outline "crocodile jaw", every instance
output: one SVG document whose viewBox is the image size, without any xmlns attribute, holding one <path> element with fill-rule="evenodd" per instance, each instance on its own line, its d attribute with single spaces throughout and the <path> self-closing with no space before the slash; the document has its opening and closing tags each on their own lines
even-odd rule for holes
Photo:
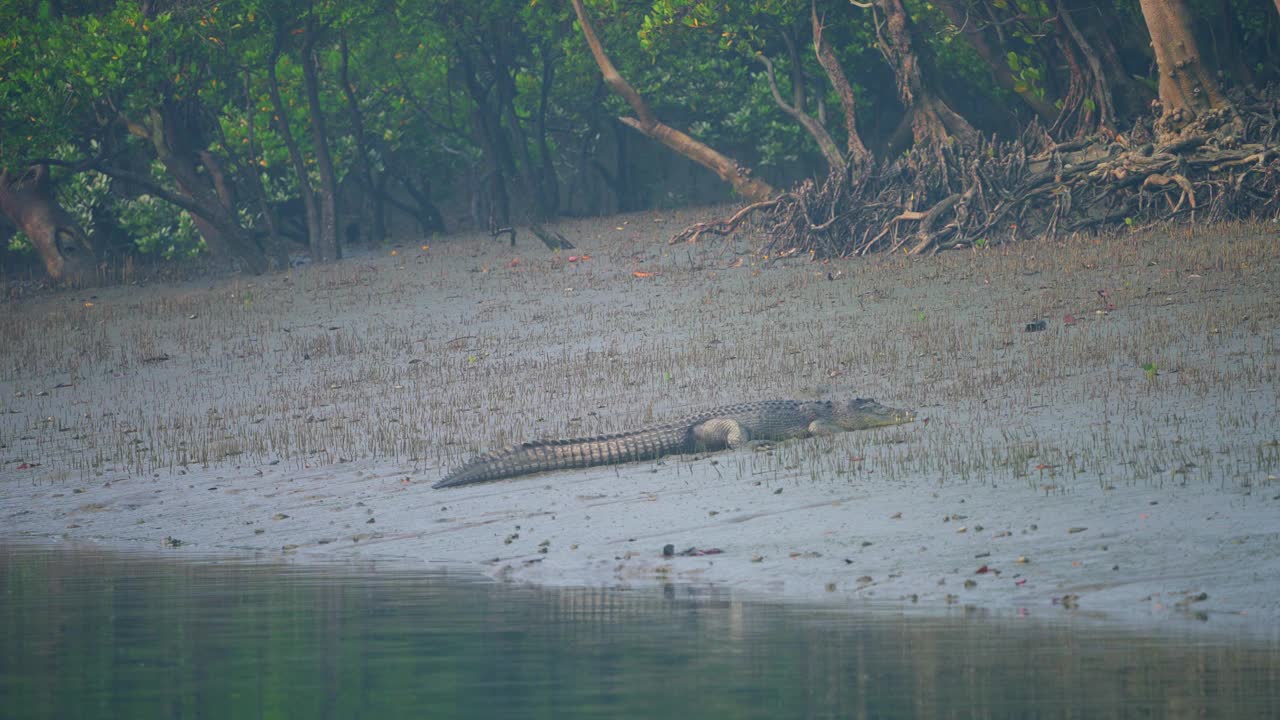
<svg viewBox="0 0 1280 720">
<path fill-rule="evenodd" d="M 885 406 L 870 399 L 857 398 L 852 400 L 834 403 L 829 421 L 846 431 L 852 431 L 910 423 L 916 418 L 912 411 Z"/>
</svg>

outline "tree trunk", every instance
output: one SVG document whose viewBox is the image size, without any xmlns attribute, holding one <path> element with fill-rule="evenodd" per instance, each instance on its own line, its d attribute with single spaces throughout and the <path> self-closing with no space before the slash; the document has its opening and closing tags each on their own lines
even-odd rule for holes
<svg viewBox="0 0 1280 720">
<path fill-rule="evenodd" d="M 1116 128 L 1116 120 L 1111 89 L 1099 55 L 1072 19 L 1072 13 L 1066 12 L 1059 2 L 1058 7 L 1059 33 L 1061 39 L 1063 29 L 1071 40 L 1069 45 L 1063 37 L 1061 45 L 1064 53 L 1080 52 L 1088 69 L 1085 96 L 1092 99 L 1097 112 L 1096 120 L 1082 125 L 1077 134 L 1082 135 L 1097 128 L 1101 128 L 1114 132 Z"/>
<path fill-rule="evenodd" d="M 749 169 L 682 132 L 660 122 L 643 98 L 618 72 L 607 55 L 595 32 L 581 0 L 571 0 L 587 43 L 606 83 L 631 106 L 637 117 L 619 117 L 620 121 L 711 170 L 748 200 L 763 201 L 777 193 L 767 182 L 751 176 Z"/>
<path fill-rule="evenodd" d="M 552 213 L 559 214 L 561 196 L 559 179 L 556 174 L 553 156 L 548 138 L 547 117 L 551 95 L 554 88 L 554 73 L 555 67 L 550 47 L 543 45 L 539 51 L 543 68 L 538 109 L 534 128 L 539 150 L 539 174 L 541 178 L 539 186 L 544 194 L 546 202 Z"/>
<path fill-rule="evenodd" d="M 1115 43 L 1116 39 L 1135 34 L 1129 31 L 1129 21 L 1115 12 L 1114 7 L 1096 3 L 1091 0 L 1058 0 L 1065 13 L 1077 18 L 1076 22 L 1083 25 L 1092 46 L 1099 54 L 1107 84 L 1111 88 L 1114 111 L 1118 118 L 1128 118 L 1149 113 L 1152 100 L 1156 97 L 1155 93 L 1126 70 Z"/>
<path fill-rule="evenodd" d="M 792 91 L 792 106 L 807 111 L 807 88 L 806 77 L 799 51 L 792 28 L 783 26 L 780 30 L 780 34 L 788 51 L 789 67 L 791 75 Z"/>
<path fill-rule="evenodd" d="M 551 205 L 548 197 L 530 152 L 528 139 L 514 106 L 516 91 L 510 72 L 510 65 L 507 58 L 499 56 L 498 61 L 495 65 L 498 111 L 501 115 L 499 122 L 505 121 L 507 133 L 507 145 L 515 171 L 533 208 L 534 219 L 539 222 L 546 220 L 554 216 L 554 209 Z"/>
<path fill-rule="evenodd" d="M 263 244 L 276 263 L 278 269 L 284 269 L 289 267 L 288 247 L 281 230 L 277 213 L 268 196 L 260 174 L 256 169 L 261 158 L 255 131 L 255 124 L 250 120 L 246 125 L 246 169 L 244 179 L 253 195 L 252 203 L 256 205 L 266 225 L 266 238 Z M 247 65 L 244 69 L 244 84 L 245 118 L 253 118 L 258 97 L 253 91 L 252 73 Z"/>
<path fill-rule="evenodd" d="M 434 233 L 445 233 L 447 229 L 442 215 L 433 198 L 433 187 L 427 172 L 420 172 L 415 179 L 407 174 L 399 176 L 400 184 L 413 202 L 412 206 L 402 202 L 382 191 L 381 197 L 391 202 L 394 206 L 411 215 L 416 219 L 419 229 L 425 236 Z"/>
<path fill-rule="evenodd" d="M 1239 39 L 1244 36 L 1244 30 L 1237 20 L 1230 0 L 1218 0 L 1218 5 L 1213 14 L 1216 18 L 1210 25 L 1209 37 L 1213 50 L 1213 58 L 1217 67 L 1226 70 L 1231 78 L 1235 87 L 1254 89 L 1259 83 L 1242 50 Z"/>
<path fill-rule="evenodd" d="M 152 146 L 179 193 L 190 201 L 190 205 L 179 205 L 189 212 L 209 251 L 214 257 L 234 259 L 242 263 L 246 269 L 255 274 L 266 272 L 271 266 L 260 246 L 241 225 L 231 198 L 225 175 L 220 173 L 220 165 L 205 168 L 203 175 L 197 162 L 198 152 L 191 148 L 190 140 L 199 134 L 185 121 L 191 112 L 170 101 L 150 110 L 146 121 L 140 123 L 125 119 L 126 126 L 131 133 L 148 141 Z M 221 195 L 214 182 L 223 184 Z M 102 167 L 104 172 L 125 178 Z"/>
<path fill-rule="evenodd" d="M 613 171 L 600 159 L 591 159 L 590 164 L 613 195 L 614 202 L 612 206 L 602 203 L 596 214 L 607 214 L 640 210 L 648 205 L 644 186 L 637 187 L 632 170 L 629 144 L 632 133 L 615 117 L 607 117 L 605 121 L 612 139 Z"/>
<path fill-rule="evenodd" d="M 872 158 L 862 141 L 856 125 L 856 107 L 852 89 L 834 53 L 824 39 L 824 27 L 816 9 L 816 0 L 811 1 L 811 18 L 815 51 L 818 60 L 841 101 L 847 136 L 847 149 L 849 160 L 859 172 L 870 165 Z"/>
<path fill-rule="evenodd" d="M 964 35 L 976 52 L 986 63 L 998 85 L 1007 91 L 1017 94 L 1037 115 L 1045 125 L 1053 123 L 1059 112 L 1049 100 L 1039 97 L 1030 86 L 1019 89 L 1019 84 L 1012 75 L 1006 55 L 995 48 L 988 41 L 979 20 L 969 13 L 967 5 L 959 0 L 936 0 L 935 4 Z"/>
<path fill-rule="evenodd" d="M 277 32 L 275 44 L 267 62 L 267 74 L 269 94 L 271 98 L 277 128 L 289 154 L 299 186 L 299 192 L 304 206 L 308 239 L 308 245 L 314 247 L 320 234 L 320 214 L 299 145 L 292 133 L 287 112 L 280 93 L 276 71 L 276 67 L 283 44 L 285 29 L 280 27 Z"/>
<path fill-rule="evenodd" d="M 0 212 L 25 234 L 35 247 L 50 278 L 55 281 L 74 281 L 91 278 L 96 266 L 96 259 L 86 234 L 78 224 L 56 201 L 47 165 L 34 165 L 18 176 L 6 170 L 0 172 Z"/>
<path fill-rule="evenodd" d="M 757 54 L 756 59 L 766 67 L 766 78 L 775 104 L 807 131 L 817 144 L 831 171 L 843 172 L 846 167 L 845 157 L 822 123 L 807 113 L 800 104 L 793 105 L 784 100 L 777 84 L 772 61 L 765 54 Z"/>
<path fill-rule="evenodd" d="M 458 45 L 458 56 L 465 84 L 472 101 L 471 116 L 475 143 L 480 147 L 486 169 L 473 190 L 473 220 L 481 230 L 492 231 L 510 224 L 510 201 L 506 186 L 505 170 L 511 165 L 501 130 L 500 110 L 491 110 L 489 96 L 496 77 L 486 84 L 480 77 L 467 49 Z M 485 193 L 488 201 L 486 211 L 478 211 L 482 198 L 481 193 Z"/>
<path fill-rule="evenodd" d="M 511 218 L 510 202 L 503 166 L 499 152 L 499 138 L 495 138 L 491 131 L 488 117 L 481 106 L 476 106 L 472 113 L 474 132 L 477 142 L 481 149 L 484 163 L 484 171 L 473 190 L 476 196 L 472 198 L 473 218 L 479 230 L 490 231 L 509 225 Z M 475 210 L 482 205 L 487 207 L 482 210 Z"/>
<path fill-rule="evenodd" d="M 875 6 L 885 13 L 883 32 L 877 28 L 880 49 L 893 71 L 897 82 L 899 99 L 910 118 L 913 140 L 916 146 L 938 152 L 949 146 L 952 136 L 963 144 L 971 146 L 976 144 L 979 136 L 975 129 L 935 94 L 927 84 L 918 57 L 915 52 L 910 21 L 901 0 L 876 0 Z"/>
<path fill-rule="evenodd" d="M 371 209 L 372 213 L 373 227 L 370 233 L 370 240 L 380 244 L 386 241 L 388 233 L 386 222 L 387 216 L 387 187 L 390 177 L 388 172 L 384 171 L 377 174 L 374 187 L 369 190 L 372 201 Z"/>
<path fill-rule="evenodd" d="M 304 26 L 304 38 L 301 56 L 305 90 L 311 117 L 311 128 L 315 157 L 320 184 L 319 193 L 319 238 L 312 237 L 312 260 L 320 262 L 332 262 L 341 258 L 337 229 L 337 184 L 328 144 L 326 123 L 320 101 L 318 72 L 315 48 L 317 37 L 316 21 L 313 15 L 307 19 Z"/>
<path fill-rule="evenodd" d="M 1140 6 L 1149 31 L 1159 71 L 1158 90 L 1163 113 L 1156 130 L 1164 135 L 1175 135 L 1197 118 L 1209 112 L 1229 108 L 1230 104 L 1220 90 L 1215 79 L 1216 71 L 1200 53 L 1192 31 L 1191 16 L 1185 0 L 1140 0 Z"/>
<path fill-rule="evenodd" d="M 366 228 L 365 235 L 370 244 L 381 244 L 385 239 L 385 226 L 382 210 L 383 203 L 378 197 L 379 187 L 385 187 L 385 181 L 374 178 L 374 172 L 369 161 L 370 150 L 365 133 L 363 118 L 349 74 L 349 51 L 346 34 L 344 31 L 340 37 L 340 46 L 341 58 L 339 83 L 344 96 L 356 146 L 355 159 L 355 172 L 360 180 L 359 184 L 363 190 L 361 200 L 360 226 Z"/>
</svg>

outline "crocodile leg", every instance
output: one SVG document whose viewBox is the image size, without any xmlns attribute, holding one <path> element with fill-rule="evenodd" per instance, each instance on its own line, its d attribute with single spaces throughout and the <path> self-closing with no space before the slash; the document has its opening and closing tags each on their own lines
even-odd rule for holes
<svg viewBox="0 0 1280 720">
<path fill-rule="evenodd" d="M 730 418 L 713 418 L 697 424 L 692 427 L 692 433 L 696 447 L 703 451 L 713 451 L 728 448 L 738 448 L 750 441 L 749 432 L 737 421 Z"/>
</svg>

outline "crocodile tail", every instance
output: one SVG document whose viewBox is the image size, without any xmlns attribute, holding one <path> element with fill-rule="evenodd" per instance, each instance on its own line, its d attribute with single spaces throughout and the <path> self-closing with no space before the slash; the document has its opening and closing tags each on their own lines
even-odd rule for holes
<svg viewBox="0 0 1280 720">
<path fill-rule="evenodd" d="M 688 428 L 652 428 L 641 431 L 620 433 L 587 438 L 529 441 L 500 451 L 477 457 L 451 472 L 431 487 L 444 488 L 489 481 L 546 471 L 616 464 L 654 458 L 673 453 L 686 451 L 690 437 Z"/>
<path fill-rule="evenodd" d="M 478 456 L 454 470 L 432 486 L 434 488 L 444 488 L 491 481 L 555 468 L 554 458 L 546 456 L 542 449 L 565 441 L 534 441 L 511 446 L 503 450 Z"/>
<path fill-rule="evenodd" d="M 493 463 L 494 454 L 477 457 L 450 472 L 443 478 L 432 485 L 435 489 L 453 487 L 474 483 L 485 482 L 503 476 L 494 474 L 495 470 Z"/>
</svg>

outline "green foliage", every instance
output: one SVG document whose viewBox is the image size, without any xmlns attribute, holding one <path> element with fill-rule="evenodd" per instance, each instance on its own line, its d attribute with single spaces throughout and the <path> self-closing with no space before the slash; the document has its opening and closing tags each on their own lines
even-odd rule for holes
<svg viewBox="0 0 1280 720">
<path fill-rule="evenodd" d="M 92 228 L 100 214 L 108 212 L 115 202 L 111 194 L 111 181 L 107 176 L 95 171 L 76 173 L 62 179 L 57 188 L 58 201 L 76 220 L 84 228 Z M 65 148 L 69 155 L 72 148 Z"/>
<path fill-rule="evenodd" d="M 95 137 L 120 146 L 121 120 L 145 124 L 154 109 L 175 101 L 192 105 L 194 115 L 213 121 L 201 142 L 247 180 L 262 187 L 272 202 L 299 196 L 300 188 L 267 91 L 265 65 L 278 38 L 284 39 L 275 68 L 291 132 L 306 160 L 308 179 L 317 180 L 300 60 L 301 27 L 312 17 L 321 32 L 317 49 L 323 106 L 338 176 L 348 175 L 361 151 L 338 78 L 342 58 L 337 39 L 347 39 L 352 86 L 365 128 L 365 159 L 377 172 L 431 169 L 442 191 L 466 187 L 456 179 L 481 163 L 473 126 L 474 101 L 461 79 L 468 59 L 484 83 L 498 79 L 484 74 L 496 51 L 505 55 L 517 118 L 529 123 L 546 109 L 548 125 L 571 129 L 545 137 L 548 152 L 563 156 L 566 142 L 591 144 L 591 127 L 599 128 L 601 99 L 610 114 L 630 114 L 622 100 L 597 90 L 599 74 L 564 4 L 510 0 L 354 3 L 235 0 L 214 4 L 181 5 L 147 18 L 137 2 L 121 0 L 91 12 L 26 17 L 14 12 L 0 39 L 0 99 L 31 111 L 28 118 L 4 115 L 0 159 L 17 162 L 62 148 L 69 159 L 86 155 Z M 756 52 L 773 58 L 784 93 L 789 93 L 794 60 L 806 78 L 807 112 L 817 115 L 819 98 L 828 110 L 828 129 L 843 143 L 838 101 L 812 53 L 807 1 L 787 0 L 733 4 L 703 0 L 607 1 L 589 3 L 613 60 L 666 121 L 716 146 L 749 148 L 744 160 L 769 168 L 816 167 L 820 162 L 814 141 L 773 103 Z M 861 89 L 883 85 L 884 69 L 876 49 L 872 14 L 859 8 L 828 7 L 826 38 L 849 72 L 860 105 L 870 116 L 880 98 Z M 92 223 L 94 212 L 116 214 L 142 250 L 184 254 L 194 245 L 178 213 L 163 216 L 152 199 L 117 208 L 97 196 L 67 201 L 84 223 Z M 553 65 L 556 80 L 543 106 L 543 62 Z M 527 152 L 511 154 L 516 164 L 543 151 L 529 132 Z M 102 180 L 86 179 L 63 194 L 83 195 Z M 780 33 L 793 32 L 797 53 L 793 62 Z M 253 207 L 238 209 L 247 226 L 259 222 Z M 153 177 L 171 190 L 175 184 L 161 173 Z M 948 62 L 965 48 L 948 49 Z"/>
<path fill-rule="evenodd" d="M 192 257 L 199 254 L 205 249 L 204 242 L 199 236 L 189 214 L 180 211 L 172 205 L 149 195 L 143 195 L 131 201 L 119 205 L 119 221 L 122 228 L 132 237 L 138 252 L 144 255 L 155 255 L 168 260 L 181 257 Z"/>
<path fill-rule="evenodd" d="M 1007 54 L 1007 62 L 1015 81 L 1014 91 L 1020 93 L 1032 93 L 1036 98 L 1045 99 L 1046 91 L 1042 84 L 1042 73 L 1040 68 L 1034 64 L 1036 60 L 1028 56 L 1023 56 L 1011 50 Z"/>
<path fill-rule="evenodd" d="M 966 96 L 970 103 L 978 106 L 987 104 L 991 98 L 1000 96 L 1002 92 L 993 84 L 990 69 L 959 30 L 932 3 L 903 0 L 917 28 L 917 35 L 927 41 L 915 50 L 928 65 L 927 74 L 936 78 L 934 82 L 949 89 L 954 101 Z M 883 62 L 877 54 L 872 59 L 877 67 L 883 67 Z M 868 44 L 874 43 L 874 31 L 868 31 Z M 870 102 L 884 102 L 887 98 L 876 98 Z"/>
<path fill-rule="evenodd" d="M 9 238 L 7 245 L 7 251 L 24 256 L 33 256 L 35 252 L 34 246 L 24 233 L 17 231 Z"/>
<path fill-rule="evenodd" d="M 719 148 L 749 147 L 755 154 L 748 160 L 761 168 L 822 168 L 821 155 L 813 139 L 777 106 L 770 92 L 765 71 L 756 56 L 767 56 L 773 63 L 782 96 L 791 102 L 793 62 L 798 61 L 805 80 L 806 112 L 817 117 L 819 100 L 826 106 L 828 130 L 841 146 L 845 140 L 839 100 L 813 54 L 809 2 L 797 0 L 771 0 L 755 3 L 722 3 L 703 0 L 662 0 L 651 3 L 639 23 L 638 47 L 628 52 L 642 53 L 646 62 L 627 65 L 624 73 L 668 123 L 690 129 L 697 138 Z M 860 104 L 877 102 L 861 88 L 882 84 L 882 69 L 871 13 L 856 8 L 833 6 L 824 16 L 825 41 L 841 59 Z M 793 58 L 783 33 L 788 33 L 797 55 Z M 627 46 L 627 37 L 608 47 Z"/>
<path fill-rule="evenodd" d="M 439 199 L 468 192 L 491 161 L 477 137 L 477 118 L 486 117 L 504 143 L 498 163 L 514 191 L 530 163 L 575 173 L 607 149 L 612 117 L 633 111 L 604 87 L 567 3 L 544 0 L 225 0 L 215 3 L 144 3 L 134 0 L 93 3 L 35 2 L 0 4 L 0 166 L 14 168 L 42 156 L 74 161 L 97 155 L 128 159 L 135 170 L 156 159 L 153 121 L 163 109 L 190 123 L 181 130 L 194 153 L 209 152 L 227 167 L 240 192 L 237 213 L 247 227 L 258 224 L 257 188 L 272 202 L 295 198 L 302 191 L 268 92 L 267 63 L 274 56 L 286 121 L 304 159 L 304 176 L 318 180 L 301 64 L 305 28 L 314 28 L 322 107 L 337 176 L 347 176 L 363 161 L 375 171 L 430 182 Z M 816 118 L 821 108 L 837 146 L 845 143 L 840 104 L 813 52 L 810 0 L 586 0 L 612 61 L 664 121 L 773 176 L 812 172 L 823 164 L 813 139 L 773 102 L 759 56 L 772 60 L 780 93 L 790 103 L 796 73 L 804 79 L 804 111 Z M 877 12 L 836 0 L 817 2 L 826 40 L 853 85 L 863 137 L 872 148 L 884 143 L 902 116 L 893 78 L 878 48 Z M 959 29 L 929 0 L 904 0 L 918 39 L 916 50 L 928 79 L 962 115 L 1014 116 L 1001 106 L 1021 102 L 995 86 L 992 71 Z M 1006 63 L 1017 91 L 1056 104 L 1068 80 L 1053 37 L 1060 27 L 1059 4 L 1042 0 L 990 0 L 982 8 L 997 63 Z M 85 173 L 59 179 L 62 202 L 88 227 L 105 214 L 130 233 L 141 252 L 184 257 L 200 247 L 189 218 L 153 198 L 128 200 L 111 193 L 105 177 Z M 1233 1 L 1225 6 L 1242 42 L 1261 60 L 1273 59 L 1276 20 L 1268 5 Z M 1095 24 L 1098 17 L 1113 19 L 1124 34 L 1143 25 L 1139 5 L 1126 0 L 1071 15 L 1091 37 L 1119 30 Z M 1146 38 L 1114 37 L 1121 62 L 1149 65 Z M 358 134 L 340 78 L 343 46 L 364 136 Z M 1197 19 L 1218 22 L 1222 3 L 1193 0 Z M 152 170 L 149 177 L 172 192 L 181 186 L 164 172 Z M 1253 71 L 1274 79 L 1276 63 L 1262 62 Z M 1126 66 L 1126 75 L 1153 86 L 1152 80 Z M 1096 113 L 1099 98 L 1084 98 L 1084 110 Z M 553 80 L 544 96 L 546 68 Z"/>
<path fill-rule="evenodd" d="M 204 250 L 204 245 L 189 215 L 170 204 L 149 195 L 131 198 L 112 192 L 112 180 L 102 173 L 91 171 L 67 176 L 58 186 L 58 199 L 63 208 L 73 215 L 82 227 L 89 229 L 97 227 L 104 218 L 107 226 L 118 226 L 131 242 L 127 250 L 135 254 L 159 257 L 166 260 L 197 255 Z M 153 166 L 152 175 L 160 175 L 163 171 Z"/>
</svg>

